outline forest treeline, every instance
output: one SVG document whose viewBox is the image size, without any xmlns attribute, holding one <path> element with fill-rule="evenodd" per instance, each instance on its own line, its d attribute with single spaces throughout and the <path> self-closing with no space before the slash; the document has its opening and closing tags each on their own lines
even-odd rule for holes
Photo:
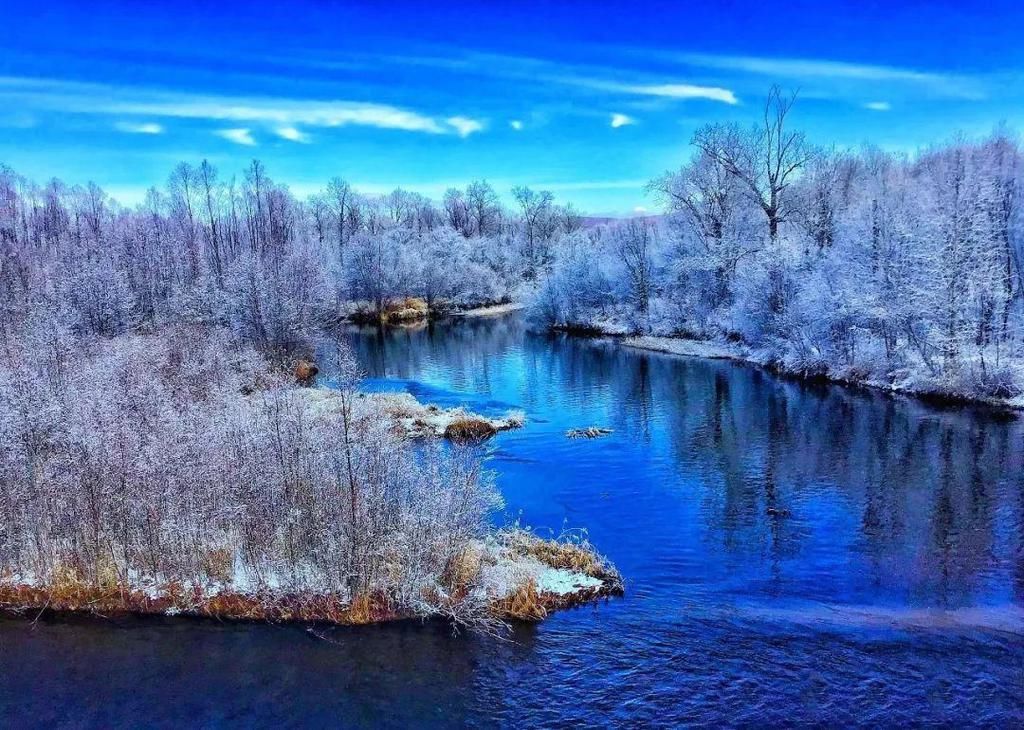
<svg viewBox="0 0 1024 730">
<path fill-rule="evenodd" d="M 666 208 L 663 220 L 632 220 L 591 234 L 589 242 L 567 238 L 537 298 L 537 309 L 546 321 L 572 328 L 635 332 L 725 341 L 747 348 L 752 358 L 790 372 L 955 396 L 1012 399 L 1024 393 L 1022 354 L 1024 286 L 1024 234 L 1022 212 L 1022 156 L 1019 141 L 1002 128 L 983 140 L 956 139 L 910 155 L 878 149 L 842 150 L 814 148 L 789 122 L 795 99 L 773 91 L 755 125 L 711 124 L 695 132 L 691 160 L 651 182 L 649 188 Z"/>
<path fill-rule="evenodd" d="M 1020 143 L 1005 129 L 979 140 L 960 138 L 911 154 L 873 149 L 842 150 L 813 147 L 791 121 L 795 101 L 775 89 L 754 125 L 711 124 L 696 130 L 689 162 L 649 183 L 664 214 L 596 225 L 546 191 L 514 188 L 506 206 L 490 184 L 479 180 L 434 200 L 400 189 L 381 196 L 362 195 L 338 177 L 317 194 L 300 201 L 255 161 L 240 175 L 225 176 L 206 161 L 176 166 L 163 189 L 152 188 L 139 206 L 122 207 L 95 185 L 38 184 L 0 168 L 0 337 L 15 342 L 25 326 L 76 336 L 107 337 L 181 323 L 219 325 L 265 353 L 293 353 L 315 329 L 361 307 L 375 313 L 404 297 L 420 297 L 434 310 L 515 300 L 529 303 L 540 323 L 567 328 L 669 335 L 738 342 L 766 361 L 795 372 L 982 397 L 1020 396 L 1024 288 Z"/>
<path fill-rule="evenodd" d="M 33 319 L 80 336 L 110 336 L 177 323 L 223 325 L 264 352 L 294 352 L 308 333 L 352 311 L 353 302 L 378 313 L 390 302 L 411 296 L 422 298 L 432 309 L 507 301 L 525 285 L 547 275 L 560 238 L 580 231 L 582 219 L 570 206 L 555 205 L 552 193 L 516 188 L 517 212 L 502 208 L 496 191 L 484 180 L 448 192 L 440 204 L 400 188 L 385 196 L 362 196 L 342 179 L 332 179 L 322 193 L 301 201 L 269 177 L 262 163 L 254 160 L 240 177 L 225 178 L 205 160 L 197 165 L 182 163 L 173 170 L 164 189 L 149 189 L 145 202 L 132 208 L 121 206 L 96 185 L 69 186 L 56 179 L 41 186 L 0 167 L 0 304 L 5 334 Z"/>
</svg>

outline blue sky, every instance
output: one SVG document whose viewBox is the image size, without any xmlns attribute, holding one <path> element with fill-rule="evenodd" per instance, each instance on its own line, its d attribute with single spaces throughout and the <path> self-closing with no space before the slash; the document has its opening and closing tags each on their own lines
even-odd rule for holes
<svg viewBox="0 0 1024 730">
<path fill-rule="evenodd" d="M 162 183 L 176 161 L 209 158 L 225 175 L 237 172 L 254 156 L 265 162 L 271 175 L 304 197 L 338 174 L 368 194 L 402 186 L 438 198 L 447 187 L 486 177 L 503 195 L 517 183 L 544 187 L 593 214 L 620 214 L 653 205 L 642 190 L 647 179 L 686 160 L 692 130 L 707 121 L 754 121 L 770 84 L 801 90 L 795 120 L 817 143 L 913 150 L 956 134 L 983 135 L 1002 122 L 1020 130 L 1024 124 L 1024 4 L 915 2 L 789 3 L 783 13 L 768 3 L 519 2 L 167 3 L 54 2 L 6 3 L 0 39 L 0 161 L 35 179 L 95 180 L 124 202 L 136 202 L 148 186 Z"/>
</svg>

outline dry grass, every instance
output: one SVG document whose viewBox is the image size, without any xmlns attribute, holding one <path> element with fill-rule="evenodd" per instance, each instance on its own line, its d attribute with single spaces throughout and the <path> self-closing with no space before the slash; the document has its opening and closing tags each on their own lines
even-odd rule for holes
<svg viewBox="0 0 1024 730">
<path fill-rule="evenodd" d="M 512 554 L 532 558 L 549 567 L 586 575 L 601 581 L 600 585 L 576 590 L 566 594 L 560 594 L 540 591 L 532 578 L 509 596 L 493 603 L 491 609 L 495 616 L 504 620 L 538 621 L 544 619 L 551 611 L 578 606 L 604 598 L 623 595 L 624 587 L 621 574 L 578 533 L 567 533 L 558 539 L 545 540 L 516 527 L 501 534 L 501 541 Z"/>
<path fill-rule="evenodd" d="M 605 578 L 609 573 L 610 567 L 606 560 L 595 551 L 589 544 L 584 542 L 578 543 L 559 540 L 546 540 L 520 531 L 511 533 L 510 546 L 518 554 L 530 556 L 551 567 L 568 570 L 596 578 Z"/>
<path fill-rule="evenodd" d="M 481 548 L 476 545 L 470 545 L 450 560 L 442 576 L 442 581 L 448 588 L 452 596 L 465 595 L 477 581 L 481 571 L 484 557 Z"/>
<path fill-rule="evenodd" d="M 381 321 L 390 324 L 397 324 L 409 322 L 415 322 L 429 317 L 429 308 L 425 300 L 420 298 L 408 297 L 403 300 L 387 304 L 381 313 Z"/>
<path fill-rule="evenodd" d="M 105 586 L 84 582 L 73 573 L 66 573 L 45 586 L 18 585 L 9 583 L 0 583 L 0 613 L 23 615 L 34 612 L 72 613 L 83 612 L 106 616 L 133 614 L 140 615 L 182 615 L 232 620 L 280 622 L 299 621 L 352 625 L 376 623 L 411 617 L 394 610 L 386 596 L 375 594 L 360 595 L 350 602 L 336 594 L 245 594 L 229 591 L 206 596 L 200 589 L 171 584 L 160 587 L 157 597 L 123 585 Z"/>
<path fill-rule="evenodd" d="M 536 583 L 531 579 L 509 596 L 493 603 L 491 609 L 493 614 L 500 619 L 533 622 L 542 620 L 547 617 L 549 610 L 547 606 L 550 600 L 538 591 Z"/>
<path fill-rule="evenodd" d="M 453 421 L 445 428 L 444 437 L 456 443 L 478 443 L 495 435 L 498 431 L 493 424 L 485 419 L 469 416 L 465 416 Z"/>
<path fill-rule="evenodd" d="M 337 593 L 277 593 L 270 591 L 244 593 L 233 591 L 205 592 L 200 588 L 171 583 L 145 591 L 118 581 L 116 571 L 103 567 L 92 582 L 72 566 L 58 566 L 45 586 L 14 583 L 8 574 L 0 583 L 0 613 L 21 615 L 80 612 L 109 616 L 124 614 L 155 615 L 181 615 L 247 621 L 330 623 L 344 625 L 359 625 L 411 618 L 414 612 L 395 607 L 383 593 L 363 593 L 350 600 Z M 541 621 L 556 609 L 572 607 L 624 593 L 621 575 L 578 534 L 567 534 L 556 540 L 545 540 L 517 528 L 501 533 L 500 544 L 514 556 L 529 557 L 545 565 L 600 579 L 600 585 L 562 594 L 541 591 L 532 577 L 510 594 L 491 601 L 488 613 L 497 621 Z M 450 560 L 441 578 L 447 595 L 444 601 L 453 617 L 478 582 L 485 562 L 494 559 L 483 546 L 471 545 Z M 230 575 L 232 556 L 226 549 L 212 549 L 203 560 L 203 570 L 212 580 L 223 581 Z M 430 603 L 440 602 L 439 596 L 429 596 Z"/>
</svg>

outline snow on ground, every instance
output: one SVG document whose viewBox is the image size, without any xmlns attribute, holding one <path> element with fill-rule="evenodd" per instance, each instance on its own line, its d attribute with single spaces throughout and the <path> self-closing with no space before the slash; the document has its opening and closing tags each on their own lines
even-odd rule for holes
<svg viewBox="0 0 1024 730">
<path fill-rule="evenodd" d="M 454 317 L 485 317 L 501 315 L 524 309 L 525 305 L 521 303 L 512 302 L 504 304 L 480 307 L 468 309 L 450 313 Z"/>
<path fill-rule="evenodd" d="M 381 411 L 390 416 L 411 438 L 439 438 L 445 436 L 447 428 L 456 422 L 470 420 L 485 423 L 495 431 L 503 431 L 522 427 L 526 421 L 523 411 L 511 411 L 502 418 L 488 418 L 460 408 L 444 409 L 434 405 L 421 404 L 411 393 L 399 392 L 359 393 L 354 402 L 353 410 L 357 416 L 369 413 L 374 410 Z M 310 388 L 302 391 L 315 415 L 330 415 L 342 407 L 342 393 L 326 388 Z"/>
<path fill-rule="evenodd" d="M 625 337 L 620 343 L 624 346 L 639 349 L 682 356 L 718 359 L 751 360 L 750 356 L 740 347 L 730 344 L 668 337 L 652 336 Z"/>
<path fill-rule="evenodd" d="M 541 570 L 535 576 L 538 591 L 542 593 L 551 593 L 561 596 L 569 595 L 578 591 L 599 588 L 604 584 L 601 579 L 565 569 L 542 566 Z"/>
<path fill-rule="evenodd" d="M 561 597 L 603 587 L 605 581 L 579 572 L 549 566 L 533 557 L 518 554 L 499 544 L 489 541 L 482 546 L 484 556 L 480 578 L 480 586 L 489 598 L 498 600 L 512 595 L 521 587 L 533 581 L 539 593 L 549 593 Z"/>
<path fill-rule="evenodd" d="M 665 336 L 646 335 L 620 338 L 619 342 L 623 347 L 687 357 L 735 360 L 761 366 L 772 364 L 772 359 L 765 353 L 760 353 L 736 344 Z M 892 383 L 876 379 L 865 379 L 855 374 L 848 375 L 841 370 L 834 370 L 828 373 L 829 380 L 839 383 L 856 385 L 898 394 L 913 395 L 935 395 L 955 398 L 960 397 L 982 403 L 1024 411 L 1024 394 L 1009 398 L 986 397 L 982 395 L 972 395 L 970 390 L 925 377 L 906 374 Z M 774 362 L 776 369 L 799 376 L 807 373 L 783 363 Z"/>
</svg>

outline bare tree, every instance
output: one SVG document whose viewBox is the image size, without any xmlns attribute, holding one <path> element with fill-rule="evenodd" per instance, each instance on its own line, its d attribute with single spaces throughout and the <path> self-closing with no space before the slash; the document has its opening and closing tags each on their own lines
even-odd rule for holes
<svg viewBox="0 0 1024 730">
<path fill-rule="evenodd" d="M 202 189 L 207 217 L 207 224 L 209 235 L 210 254 L 218 286 L 223 286 L 223 258 L 218 227 L 219 212 L 216 208 L 215 197 L 217 193 L 217 171 L 205 158 L 201 163 L 198 170 L 198 179 Z"/>
<path fill-rule="evenodd" d="M 717 161 L 731 174 L 741 180 L 766 217 L 770 238 L 774 243 L 778 238 L 780 225 L 792 214 L 792 201 L 787 192 L 794 179 L 815 154 L 813 148 L 808 145 L 802 132 L 788 129 L 787 118 L 796 100 L 796 93 L 787 98 L 783 97 L 778 87 L 772 87 L 765 105 L 762 123 L 745 132 L 735 125 L 712 124 L 701 128 L 694 135 L 692 143 L 704 153 Z"/>
</svg>

